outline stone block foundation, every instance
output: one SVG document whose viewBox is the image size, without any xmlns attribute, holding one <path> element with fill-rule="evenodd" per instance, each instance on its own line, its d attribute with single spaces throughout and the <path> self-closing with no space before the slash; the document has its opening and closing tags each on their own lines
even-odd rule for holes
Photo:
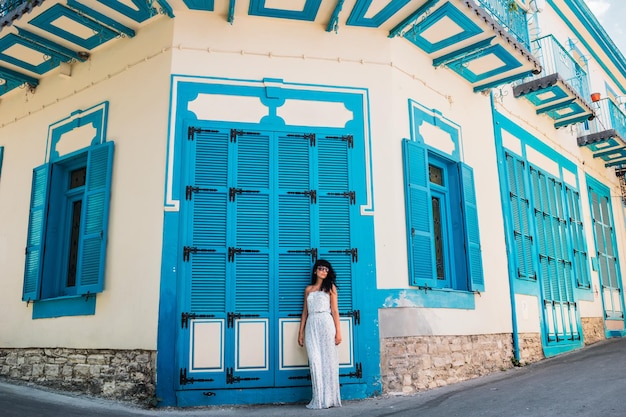
<svg viewBox="0 0 626 417">
<path fill-rule="evenodd" d="M 392 394 L 407 394 L 443 386 L 512 368 L 513 347 L 511 334 L 488 334 L 486 335 L 452 336 L 421 336 L 384 338 L 381 343 L 381 375 L 384 393 Z"/>
<path fill-rule="evenodd" d="M 155 397 L 156 363 L 156 352 L 141 350 L 129 350 L 123 351 L 113 350 L 52 348 L 0 349 L 0 376 L 9 379 L 32 383 L 42 386 L 65 391 L 85 393 L 105 398 L 128 401 L 144 405 L 151 405 Z"/>
<path fill-rule="evenodd" d="M 585 345 L 593 344 L 606 339 L 604 327 L 604 321 L 602 317 L 582 317 L 582 325 L 584 340 Z"/>
</svg>

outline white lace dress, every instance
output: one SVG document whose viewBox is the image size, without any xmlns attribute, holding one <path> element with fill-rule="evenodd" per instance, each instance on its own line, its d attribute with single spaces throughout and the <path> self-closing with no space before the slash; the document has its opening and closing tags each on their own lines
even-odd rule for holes
<svg viewBox="0 0 626 417">
<path fill-rule="evenodd" d="M 312 385 L 312 399 L 306 407 L 316 409 L 334 407 L 341 407 L 339 379 L 339 370 L 338 351 L 335 342 L 335 328 L 330 307 L 330 295 L 323 291 L 310 292 L 307 298 L 308 316 L 305 329 L 305 343 L 308 356 Z"/>
</svg>

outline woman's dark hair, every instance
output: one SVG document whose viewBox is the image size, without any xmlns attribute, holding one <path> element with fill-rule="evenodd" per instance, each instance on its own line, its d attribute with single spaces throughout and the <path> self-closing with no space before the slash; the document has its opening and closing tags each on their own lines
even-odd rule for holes
<svg viewBox="0 0 626 417">
<path fill-rule="evenodd" d="M 311 284 L 315 284 L 317 281 L 316 271 L 318 266 L 324 266 L 328 268 L 327 278 L 322 281 L 321 291 L 322 290 L 326 292 L 330 292 L 333 287 L 333 285 L 336 286 L 336 274 L 331 264 L 326 260 L 322 259 L 318 259 L 315 263 L 313 267 Z"/>
</svg>

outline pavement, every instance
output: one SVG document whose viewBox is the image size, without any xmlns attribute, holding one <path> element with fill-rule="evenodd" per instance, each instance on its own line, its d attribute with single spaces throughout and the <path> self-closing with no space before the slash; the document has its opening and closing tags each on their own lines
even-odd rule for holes
<svg viewBox="0 0 626 417">
<path fill-rule="evenodd" d="M 612 339 L 535 363 L 463 382 L 410 395 L 388 395 L 354 401 L 343 401 L 343 407 L 324 410 L 308 410 L 301 404 L 277 404 L 248 406 L 144 409 L 127 403 L 58 392 L 26 384 L 0 380 L 0 417 L 137 417 L 141 416 L 164 417 L 221 417 L 244 416 L 267 417 L 329 417 L 333 416 L 364 417 L 505 417 L 550 417 L 557 416 L 580 417 L 626 417 L 626 339 Z"/>
</svg>

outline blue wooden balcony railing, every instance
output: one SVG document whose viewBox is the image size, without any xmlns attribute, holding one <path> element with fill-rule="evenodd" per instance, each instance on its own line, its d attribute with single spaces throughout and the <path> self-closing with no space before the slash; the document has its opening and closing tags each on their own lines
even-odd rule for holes
<svg viewBox="0 0 626 417">
<path fill-rule="evenodd" d="M 532 41 L 532 53 L 540 62 L 543 68 L 543 72 L 533 78 L 540 78 L 554 74 L 559 74 L 560 78 L 569 84 L 579 96 L 587 100 L 589 96 L 589 83 L 588 76 L 585 70 L 559 42 L 551 34 Z"/>
<path fill-rule="evenodd" d="M 596 133 L 614 129 L 621 138 L 626 139 L 626 115 L 622 109 L 612 100 L 607 97 L 596 102 L 597 108 L 596 113 L 596 117 L 593 121 L 589 122 L 589 129 L 590 133 Z"/>
<path fill-rule="evenodd" d="M 491 17 L 514 37 L 520 43 L 530 50 L 530 44 L 528 31 L 527 14 L 525 10 L 517 5 L 516 0 L 475 0 L 479 4 L 488 12 Z"/>
</svg>

